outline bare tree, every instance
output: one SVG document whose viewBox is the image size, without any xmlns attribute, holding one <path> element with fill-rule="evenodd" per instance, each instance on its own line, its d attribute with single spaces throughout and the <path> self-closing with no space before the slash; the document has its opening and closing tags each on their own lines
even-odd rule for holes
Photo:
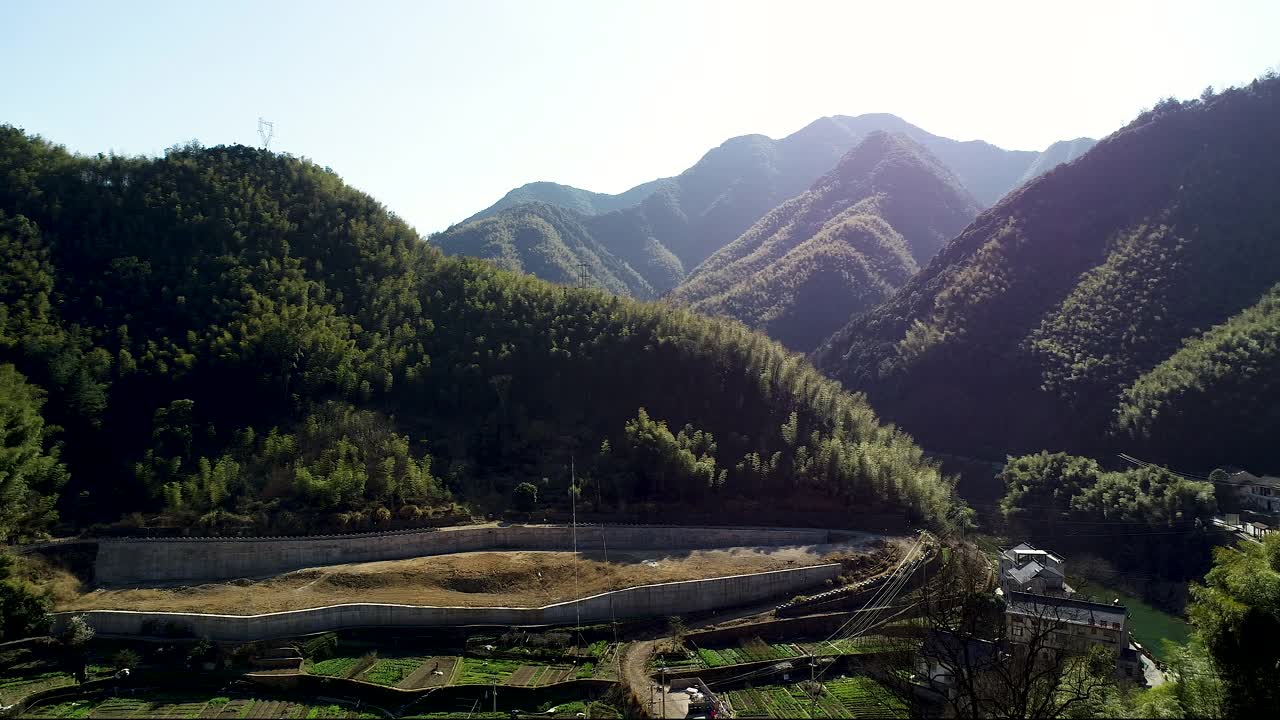
<svg viewBox="0 0 1280 720">
<path fill-rule="evenodd" d="M 911 641 L 918 648 L 912 661 L 916 672 L 923 670 L 936 684 L 947 689 L 941 693 L 950 715 L 962 718 L 1058 718 L 1081 705 L 1098 699 L 1114 682 L 1115 656 L 1104 648 L 1093 645 L 1073 631 L 1078 625 L 1072 621 L 1077 610 L 1052 598 L 1021 604 L 1017 624 L 1006 619 L 1004 602 L 994 594 L 998 578 L 989 560 L 973 546 L 953 547 L 949 562 L 915 594 L 923 635 Z"/>
</svg>

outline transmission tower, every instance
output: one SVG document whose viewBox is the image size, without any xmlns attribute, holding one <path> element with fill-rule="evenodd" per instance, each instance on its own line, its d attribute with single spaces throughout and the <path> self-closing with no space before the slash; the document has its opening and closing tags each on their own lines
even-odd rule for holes
<svg viewBox="0 0 1280 720">
<path fill-rule="evenodd" d="M 258 133 L 262 142 L 262 146 L 264 150 L 269 150 L 269 146 L 274 134 L 274 122 L 265 121 L 260 116 L 258 119 Z"/>
</svg>

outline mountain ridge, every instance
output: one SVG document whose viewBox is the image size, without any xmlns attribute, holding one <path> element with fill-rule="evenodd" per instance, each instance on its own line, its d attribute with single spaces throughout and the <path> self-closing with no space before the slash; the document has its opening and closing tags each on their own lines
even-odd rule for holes
<svg viewBox="0 0 1280 720">
<path fill-rule="evenodd" d="M 1280 227 L 1271 199 L 1280 173 L 1280 147 L 1265 130 L 1280 120 L 1280 81 L 1272 75 L 1250 85 L 1184 103 L 1166 99 L 1074 161 L 1028 182 L 978 218 L 887 302 L 855 319 L 812 354 L 815 363 L 855 391 L 866 391 L 877 408 L 931 446 L 1001 456 L 1007 452 L 1051 448 L 1094 454 L 1137 450 L 1210 468 L 1230 459 L 1183 453 L 1176 442 L 1142 431 L 1143 422 L 1117 427 L 1121 404 L 1146 377 L 1202 333 L 1250 308 L 1280 277 L 1280 248 L 1273 240 Z M 1192 410 L 1153 399 L 1175 397 L 1148 387 L 1138 395 L 1155 403 L 1138 412 L 1179 415 Z M 1253 458 L 1274 467 L 1280 458 L 1255 448 Z"/>
<path fill-rule="evenodd" d="M 547 212 L 522 210 L 522 197 L 551 204 L 563 203 L 575 214 L 564 216 L 567 227 L 542 230 L 539 246 L 563 246 L 556 236 L 573 236 L 588 228 L 593 240 L 586 244 L 607 250 L 616 257 L 639 256 L 650 268 L 632 268 L 645 282 L 626 291 L 644 300 L 657 297 L 673 288 L 709 256 L 742 234 L 772 209 L 809 188 L 870 132 L 881 130 L 901 132 L 930 150 L 983 203 L 988 205 L 1017 183 L 1039 154 L 1029 151 L 1007 151 L 982 141 L 957 141 L 933 135 L 889 113 L 822 117 L 778 141 L 761 134 L 737 136 L 706 152 L 698 162 L 678 175 L 639 185 L 613 197 L 548 182 L 532 183 L 510 192 L 502 201 L 430 237 L 454 254 L 499 260 L 508 270 L 537 265 L 537 257 L 526 263 L 508 251 L 497 252 L 494 244 L 510 246 L 504 239 L 488 240 L 472 223 L 500 217 L 492 227 L 531 225 L 530 213 L 546 220 Z M 615 291 L 619 283 L 615 273 L 588 274 L 588 283 Z M 556 280 L 567 276 L 561 267 L 546 278 Z M 1083 147 L 1078 143 L 1066 146 L 1063 157 Z M 601 254 L 593 249 L 584 262 L 596 266 L 589 256 Z M 558 248 L 557 255 L 573 252 Z M 675 268 L 669 255 L 680 261 Z"/>
<path fill-rule="evenodd" d="M 873 131 L 842 158 L 838 165 L 805 192 L 774 209 L 740 237 L 710 257 L 670 294 L 669 300 L 701 312 L 731 316 L 778 339 L 793 350 L 807 352 L 857 313 L 886 298 L 978 213 L 979 204 L 926 148 L 902 134 Z"/>
</svg>

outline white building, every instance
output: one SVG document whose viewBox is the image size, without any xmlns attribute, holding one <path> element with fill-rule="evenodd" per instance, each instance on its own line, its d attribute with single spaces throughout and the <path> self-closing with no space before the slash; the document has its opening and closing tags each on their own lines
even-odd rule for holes
<svg viewBox="0 0 1280 720">
<path fill-rule="evenodd" d="M 1065 583 L 1064 559 L 1051 552 L 1038 549 L 1028 543 L 1024 542 L 1012 548 L 1001 549 L 999 557 L 1000 565 L 1000 589 L 1006 597 L 1012 592 L 1032 593 L 1039 595 L 1063 596 L 1071 594 L 1073 590 Z"/>
</svg>

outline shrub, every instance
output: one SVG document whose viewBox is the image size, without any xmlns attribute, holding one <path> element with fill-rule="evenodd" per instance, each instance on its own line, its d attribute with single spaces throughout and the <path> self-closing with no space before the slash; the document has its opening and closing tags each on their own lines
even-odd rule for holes
<svg viewBox="0 0 1280 720">
<path fill-rule="evenodd" d="M 118 671 L 128 668 L 137 668 L 141 661 L 139 654 L 131 649 L 126 648 L 120 650 L 111 656 L 111 667 Z"/>
</svg>

